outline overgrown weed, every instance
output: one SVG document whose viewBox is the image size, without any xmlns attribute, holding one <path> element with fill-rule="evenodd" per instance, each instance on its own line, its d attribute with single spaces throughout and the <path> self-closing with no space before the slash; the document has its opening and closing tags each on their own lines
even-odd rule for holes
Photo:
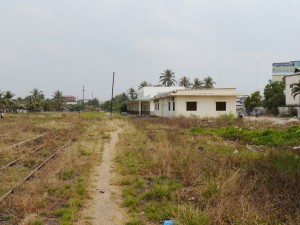
<svg viewBox="0 0 300 225">
<path fill-rule="evenodd" d="M 1 175 L 1 182 L 0 193 L 1 195 L 17 185 L 19 181 L 44 160 L 52 152 L 49 150 L 56 150 L 68 141 L 71 137 L 75 138 L 73 144 L 62 151 L 51 160 L 29 180 L 21 185 L 17 190 L 0 204 L 0 215 L 7 215 L 7 220 L 2 224 L 18 224 L 23 221 L 29 221 L 28 224 L 47 224 L 49 218 L 57 220 L 62 224 L 72 224 L 75 220 L 78 210 L 82 207 L 84 202 L 89 196 L 90 172 L 94 165 L 100 162 L 104 142 L 109 138 L 108 132 L 113 129 L 104 118 L 102 114 L 92 114 L 84 116 L 73 113 L 44 113 L 42 114 L 31 114 L 23 115 L 15 114 L 7 115 L 0 125 L 0 127 L 12 132 L 4 136 L 1 143 L 0 164 L 2 166 L 19 157 L 25 155 L 24 160 L 14 166 L 6 168 Z M 47 131 L 55 131 L 53 136 L 44 138 L 15 148 L 9 148 L 9 146 L 25 139 L 33 137 Z M 37 145 L 41 145 L 46 142 L 51 140 L 55 135 L 60 137 L 53 140 L 53 145 L 37 152 L 37 154 L 28 153 Z M 37 213 L 39 215 L 35 220 L 28 217 L 33 213 Z M 27 132 L 13 133 L 19 129 Z"/>
<path fill-rule="evenodd" d="M 298 127 L 293 127 L 287 130 L 278 129 L 275 124 L 251 122 L 227 116 L 215 119 L 207 118 L 200 119 L 196 118 L 150 118 L 146 120 L 133 120 L 130 126 L 120 140 L 118 158 L 121 173 L 125 175 L 132 174 L 123 179 L 124 193 L 125 205 L 131 209 L 134 221 L 138 224 L 145 224 L 146 219 L 156 222 L 169 218 L 179 224 L 300 224 L 300 208 L 297 204 L 300 194 L 297 189 L 300 184 L 300 178 L 299 157 L 292 152 L 281 148 L 299 143 Z M 257 149 L 250 148 L 246 145 L 265 145 Z M 135 185 L 135 181 L 142 181 L 142 185 Z M 163 184 L 158 182 L 163 176 L 164 180 Z"/>
</svg>

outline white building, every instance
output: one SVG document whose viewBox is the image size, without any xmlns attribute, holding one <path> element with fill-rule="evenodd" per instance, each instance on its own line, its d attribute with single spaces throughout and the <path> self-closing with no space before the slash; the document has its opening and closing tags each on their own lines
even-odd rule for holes
<svg viewBox="0 0 300 225">
<path fill-rule="evenodd" d="M 230 114 L 228 113 L 236 114 L 236 100 L 237 94 L 235 88 L 214 88 L 212 89 L 186 89 L 176 90 L 166 93 L 157 95 L 154 97 L 155 109 L 155 115 L 158 116 L 168 117 L 179 116 L 184 116 L 188 117 L 192 115 L 202 117 L 215 117 L 224 114 Z"/>
<path fill-rule="evenodd" d="M 294 73 L 295 69 L 295 68 L 300 67 L 300 61 L 289 61 L 291 62 L 287 62 L 273 63 L 272 66 L 272 81 L 282 81 L 282 79 L 286 76 L 291 74 Z"/>
<path fill-rule="evenodd" d="M 137 99 L 132 100 L 128 102 L 127 103 L 127 112 L 134 114 L 137 114 L 142 115 L 140 114 L 154 115 L 154 102 L 153 98 L 154 96 L 159 94 L 176 90 L 184 89 L 184 87 L 144 87 L 138 90 Z"/>
<path fill-rule="evenodd" d="M 285 87 L 286 105 L 289 106 L 299 106 L 300 102 L 300 95 L 297 96 L 296 95 L 295 100 L 292 95 L 292 90 L 293 86 L 295 83 L 299 83 L 300 79 L 300 72 L 296 72 L 296 73 L 289 75 L 285 76 Z"/>
</svg>

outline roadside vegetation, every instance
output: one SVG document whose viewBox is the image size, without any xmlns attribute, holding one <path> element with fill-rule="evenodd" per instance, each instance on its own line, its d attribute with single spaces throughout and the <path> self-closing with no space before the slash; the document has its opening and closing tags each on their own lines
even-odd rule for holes
<svg viewBox="0 0 300 225">
<path fill-rule="evenodd" d="M 7 114 L 0 124 L 1 133 L 0 138 L 1 142 L 0 161 L 1 173 L 0 198 L 8 191 L 20 183 L 24 178 L 28 174 L 55 151 L 68 142 L 66 147 L 47 163 L 30 178 L 15 189 L 15 191 L 0 202 L 0 224 L 24 224 L 22 225 L 57 224 L 68 225 L 74 223 L 78 211 L 89 196 L 90 178 L 89 178 L 91 170 L 95 164 L 100 162 L 104 142 L 109 140 L 109 133 L 112 129 L 108 123 L 105 114 L 101 113 L 53 113 L 31 114 Z M 10 166 L 6 167 L 7 163 L 20 157 L 20 161 Z M 46 135 L 23 144 L 21 143 L 28 140 L 42 134 Z M 45 144 L 45 146 L 36 152 L 31 151 Z M 19 143 L 20 145 L 12 147 Z"/>
<path fill-rule="evenodd" d="M 144 118 L 130 119 L 130 124 L 120 139 L 118 156 L 117 161 L 123 177 L 120 183 L 123 187 L 124 200 L 123 205 L 128 208 L 132 216 L 131 221 L 126 225 L 156 224 L 166 219 L 172 219 L 179 225 L 224 224 L 300 224 L 300 210 L 299 203 L 300 193 L 298 189 L 300 182 L 300 165 L 299 150 L 292 148 L 300 145 L 300 128 L 298 123 L 292 124 L 278 125 L 237 119 L 229 115 L 214 119 L 180 118 L 167 119 L 159 118 Z"/>
</svg>

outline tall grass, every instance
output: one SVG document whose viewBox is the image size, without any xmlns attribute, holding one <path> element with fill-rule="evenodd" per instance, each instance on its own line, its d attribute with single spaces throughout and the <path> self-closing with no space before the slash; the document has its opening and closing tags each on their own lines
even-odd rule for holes
<svg viewBox="0 0 300 225">
<path fill-rule="evenodd" d="M 156 222 L 169 218 L 180 224 L 300 224 L 300 208 L 298 204 L 300 193 L 297 188 L 300 184 L 300 166 L 299 157 L 291 151 L 281 149 L 279 144 L 269 145 L 265 137 L 274 135 L 291 135 L 289 144 L 284 145 L 299 143 L 295 141 L 298 134 L 298 128 L 291 128 L 287 130 L 282 130 L 271 124 L 248 123 L 234 118 L 223 117 L 218 119 L 176 118 L 172 119 L 152 118 L 144 120 L 131 120 L 131 124 L 119 144 L 119 155 L 117 159 L 122 173 L 128 176 L 120 183 L 124 185 L 124 205 L 130 208 L 133 216 L 133 221 L 137 224 L 146 224 L 147 219 Z M 229 138 L 220 134 L 228 129 L 223 127 L 233 127 L 235 132 L 247 131 L 254 133 L 257 141 L 264 140 L 265 146 L 262 151 L 249 150 L 245 144 L 260 144 L 240 137 L 236 138 Z M 279 138 L 273 138 L 272 141 L 278 143 Z"/>
</svg>

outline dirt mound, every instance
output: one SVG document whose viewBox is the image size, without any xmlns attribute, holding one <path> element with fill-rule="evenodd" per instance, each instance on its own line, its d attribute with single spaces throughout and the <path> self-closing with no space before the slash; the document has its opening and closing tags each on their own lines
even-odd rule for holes
<svg viewBox="0 0 300 225">
<path fill-rule="evenodd" d="M 287 129 L 294 126 L 300 126 L 300 121 L 297 119 L 290 119 L 290 120 L 283 124 L 283 128 L 286 129 Z"/>
</svg>

